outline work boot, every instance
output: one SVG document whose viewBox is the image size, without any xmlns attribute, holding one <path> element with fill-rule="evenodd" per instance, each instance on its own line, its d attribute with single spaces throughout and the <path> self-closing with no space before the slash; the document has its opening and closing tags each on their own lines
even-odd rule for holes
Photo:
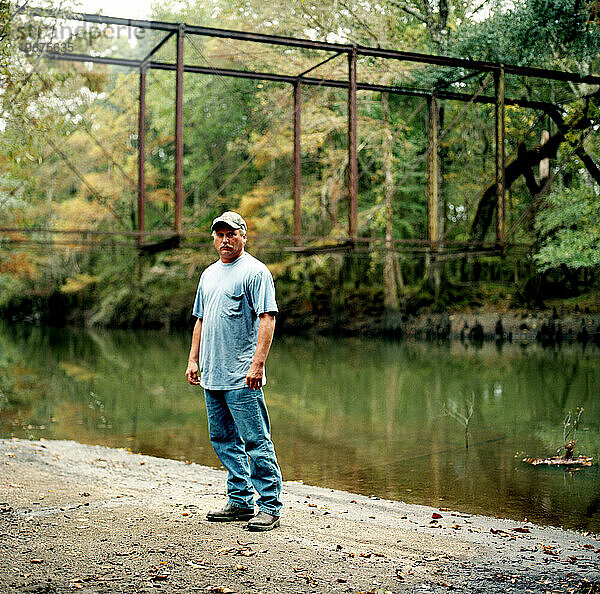
<svg viewBox="0 0 600 594">
<path fill-rule="evenodd" d="M 206 518 L 209 521 L 220 522 L 243 521 L 253 518 L 254 514 L 254 508 L 244 508 L 232 505 L 228 503 L 220 510 L 212 510 L 207 513 Z"/>
<path fill-rule="evenodd" d="M 246 528 L 250 531 L 268 531 L 280 526 L 280 521 L 279 516 L 275 516 L 262 511 L 259 511 L 257 515 L 255 516 L 247 523 Z"/>
</svg>

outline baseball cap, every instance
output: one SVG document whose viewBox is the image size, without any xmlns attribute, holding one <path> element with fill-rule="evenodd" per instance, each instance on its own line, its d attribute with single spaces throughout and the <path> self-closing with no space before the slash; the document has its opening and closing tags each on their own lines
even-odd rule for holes
<svg viewBox="0 0 600 594">
<path fill-rule="evenodd" d="M 241 229 L 246 232 L 247 226 L 243 218 L 237 213 L 231 211 L 227 211 L 212 221 L 211 231 L 214 231 L 216 224 L 222 223 L 234 229 Z"/>
</svg>

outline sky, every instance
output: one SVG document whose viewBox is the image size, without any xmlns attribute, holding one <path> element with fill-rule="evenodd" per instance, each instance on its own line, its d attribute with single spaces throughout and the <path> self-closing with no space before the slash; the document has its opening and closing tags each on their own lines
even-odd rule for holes
<svg viewBox="0 0 600 594">
<path fill-rule="evenodd" d="M 104 15 L 126 18 L 141 19 L 149 19 L 151 12 L 151 3 L 147 0 L 79 0 L 77 8 L 78 11 L 89 13 L 97 13 L 101 11 Z"/>
</svg>

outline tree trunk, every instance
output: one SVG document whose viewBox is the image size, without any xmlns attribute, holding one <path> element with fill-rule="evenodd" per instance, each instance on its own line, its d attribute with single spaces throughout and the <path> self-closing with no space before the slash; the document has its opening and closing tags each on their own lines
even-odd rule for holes
<svg viewBox="0 0 600 594">
<path fill-rule="evenodd" d="M 560 131 L 549 138 L 544 145 L 528 151 L 523 147 L 519 152 L 517 158 L 506 166 L 506 185 L 507 189 L 520 175 L 526 176 L 526 181 L 530 181 L 529 173 L 533 167 L 538 165 L 543 159 L 555 157 L 559 146 L 564 140 L 564 135 Z M 496 184 L 494 183 L 487 188 L 479 202 L 471 228 L 471 241 L 484 242 L 486 233 L 492 220 L 496 205 Z"/>
<path fill-rule="evenodd" d="M 532 169 L 540 164 L 543 160 L 556 157 L 560 144 L 566 140 L 567 133 L 577 131 L 585 131 L 595 123 L 584 115 L 567 127 L 557 110 L 548 110 L 548 114 L 555 122 L 559 130 L 540 146 L 531 150 L 525 150 L 524 146 L 520 147 L 517 157 L 506 168 L 505 186 L 507 190 L 520 175 L 524 176 L 530 192 L 537 193 L 541 189 L 534 180 Z M 486 189 L 479 202 L 476 213 L 471 226 L 471 240 L 483 242 L 492 219 L 496 203 L 496 184 L 494 183 Z M 600 184 L 600 170 L 586 152 L 583 146 L 577 146 L 577 142 L 570 142 L 571 146 L 575 147 L 575 153 L 580 159 L 593 178 Z"/>
<path fill-rule="evenodd" d="M 393 138 L 391 128 L 391 120 L 389 106 L 389 94 L 384 92 L 381 96 L 383 126 L 382 149 L 383 166 L 385 175 L 384 188 L 385 247 L 384 276 L 384 302 L 387 309 L 398 310 L 398 294 L 396 272 L 394 264 L 393 223 L 393 197 L 394 193 L 393 172 Z"/>
</svg>

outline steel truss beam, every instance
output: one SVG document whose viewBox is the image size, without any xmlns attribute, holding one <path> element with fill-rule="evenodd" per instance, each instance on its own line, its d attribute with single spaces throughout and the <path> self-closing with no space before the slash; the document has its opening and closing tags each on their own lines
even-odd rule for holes
<svg viewBox="0 0 600 594">
<path fill-rule="evenodd" d="M 184 65 L 184 72 L 268 81 L 288 83 L 294 85 L 299 77 L 292 75 L 283 75 L 272 73 L 258 72 L 190 65 Z M 96 56 L 90 56 L 82 54 L 48 52 L 46 56 L 51 59 L 94 63 L 135 68 L 139 68 L 143 62 L 136 60 Z M 382 85 L 357 82 L 356 86 L 357 90 L 389 93 L 427 98 L 431 96 L 431 91 L 423 88 Z M 480 95 L 473 99 L 471 94 L 439 90 L 435 95 L 440 99 L 489 104 L 496 104 L 496 98 Z M 302 85 L 329 87 L 349 89 L 349 81 L 308 77 L 301 77 Z M 548 102 L 506 98 L 504 104 L 535 109 L 546 110 L 556 110 L 555 105 Z M 176 71 L 176 64 L 154 61 L 146 62 L 146 68 L 168 71 Z"/>
<path fill-rule="evenodd" d="M 357 45 L 330 43 L 297 38 L 206 27 L 186 24 L 185 29 L 187 34 L 232 39 L 243 41 L 333 52 L 356 52 L 357 56 L 367 56 L 423 63 L 449 67 L 456 67 L 484 72 L 496 71 L 503 67 L 506 74 L 510 74 L 579 83 L 600 84 L 600 76 L 586 75 L 571 72 L 532 67 L 528 67 L 467 59 L 369 47 Z M 179 23 L 130 19 L 83 13 L 67 13 L 33 8 L 29 13 L 40 16 L 82 21 L 91 23 L 122 26 L 171 32 L 177 33 L 179 27 Z"/>
<path fill-rule="evenodd" d="M 146 56 L 141 62 L 141 66 L 145 66 L 149 62 L 151 57 L 158 52 L 161 47 L 176 33 L 171 32 L 164 36 L 164 37 Z"/>
</svg>

